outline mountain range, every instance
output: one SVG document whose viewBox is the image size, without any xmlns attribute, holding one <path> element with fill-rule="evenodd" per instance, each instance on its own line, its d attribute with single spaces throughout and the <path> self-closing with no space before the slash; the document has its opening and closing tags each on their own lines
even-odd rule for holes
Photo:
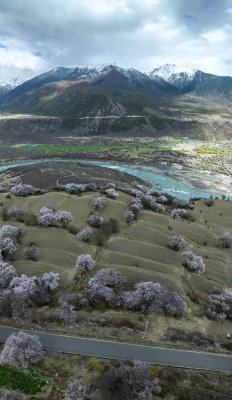
<svg viewBox="0 0 232 400">
<path fill-rule="evenodd" d="M 53 69 L 18 85 L 16 80 L 8 84 L 0 84 L 0 108 L 0 112 L 21 113 L 59 117 L 73 126 L 78 121 L 90 119 L 104 119 L 114 117 L 132 117 L 136 119 L 126 123 L 127 128 L 133 128 L 137 117 L 144 117 L 147 124 L 157 127 L 164 123 L 168 124 L 171 111 L 182 103 L 179 115 L 183 114 L 184 104 L 200 108 L 202 104 L 209 107 L 232 109 L 232 77 L 219 76 L 203 72 L 199 70 L 190 69 L 173 64 L 169 64 L 156 68 L 150 72 L 146 73 L 141 72 L 131 67 L 123 68 L 113 64 L 105 64 L 97 66 L 76 67 L 72 68 L 60 67 Z M 108 126 L 106 122 L 101 122 L 101 126 Z M 110 129 L 117 129 L 112 123 Z M 95 128 L 99 126 L 99 121 L 95 123 Z M 87 129 L 92 129 L 89 123 Z"/>
</svg>

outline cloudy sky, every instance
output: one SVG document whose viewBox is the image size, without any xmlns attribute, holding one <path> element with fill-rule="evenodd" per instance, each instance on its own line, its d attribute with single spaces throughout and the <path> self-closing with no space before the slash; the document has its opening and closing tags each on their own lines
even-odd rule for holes
<svg viewBox="0 0 232 400">
<path fill-rule="evenodd" d="M 158 66 L 167 63 L 175 63 L 190 67 L 198 68 L 204 71 L 222 75 L 232 75 L 232 0 L 79 0 L 0 0 L 0 81 L 18 77 L 26 79 L 57 66 L 68 66 L 117 62 L 121 66 L 132 66 L 143 71 L 149 71 Z"/>
</svg>

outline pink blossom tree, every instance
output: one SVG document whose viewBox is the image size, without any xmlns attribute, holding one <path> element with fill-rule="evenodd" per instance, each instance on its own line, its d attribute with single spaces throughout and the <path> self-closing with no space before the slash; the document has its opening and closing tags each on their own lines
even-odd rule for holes
<svg viewBox="0 0 232 400">
<path fill-rule="evenodd" d="M 21 331 L 17 334 L 13 334 L 7 339 L 2 352 L 0 356 L 0 363 L 24 367 L 22 368 L 27 368 L 32 365 L 38 362 L 43 356 L 42 346 L 39 340 L 38 336 L 29 334 L 25 332 Z"/>
<path fill-rule="evenodd" d="M 91 228 L 87 226 L 88 227 L 83 228 L 82 230 L 78 232 L 77 237 L 78 237 L 84 241 L 88 242 L 91 238 L 92 237 L 94 232 Z"/>
<path fill-rule="evenodd" d="M 182 260 L 183 258 L 182 264 L 191 272 L 195 272 L 199 274 L 204 273 L 205 271 L 205 265 L 203 260 L 201 256 L 199 256 L 195 255 L 192 251 L 190 251 L 182 253 Z"/>
<path fill-rule="evenodd" d="M 12 265 L 8 265 L 10 264 L 4 262 L 0 262 L 0 290 L 8 288 L 11 282 L 14 277 L 17 277 L 17 273 L 15 269 Z"/>
<path fill-rule="evenodd" d="M 169 239 L 168 243 L 168 247 L 176 251 L 181 250 L 183 250 L 187 245 L 188 244 L 183 237 L 179 236 L 173 236 Z"/>
<path fill-rule="evenodd" d="M 232 246 L 232 236 L 229 232 L 225 232 L 219 239 L 219 241 L 218 241 L 220 246 L 224 248 L 231 248 Z"/>
<path fill-rule="evenodd" d="M 85 272 L 93 269 L 95 265 L 95 262 L 89 254 L 81 254 L 77 259 L 76 264 L 76 268 L 77 268 L 83 273 Z"/>
<path fill-rule="evenodd" d="M 95 210 L 99 210 L 103 209 L 104 206 L 107 202 L 107 198 L 105 197 L 97 197 L 93 199 L 92 203 L 93 207 Z"/>
<path fill-rule="evenodd" d="M 232 319 L 232 289 L 230 288 L 214 288 L 211 293 L 208 297 L 209 301 L 209 308 L 207 312 L 207 313 L 210 318 L 222 321 L 226 319 Z"/>
</svg>

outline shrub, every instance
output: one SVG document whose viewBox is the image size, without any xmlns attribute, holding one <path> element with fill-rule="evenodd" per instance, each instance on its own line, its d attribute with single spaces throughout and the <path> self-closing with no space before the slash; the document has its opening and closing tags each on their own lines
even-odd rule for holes
<svg viewBox="0 0 232 400">
<path fill-rule="evenodd" d="M 37 248 L 36 244 L 32 243 L 30 246 L 25 249 L 24 250 L 24 257 L 31 260 L 36 261 L 38 260 L 38 246 Z"/>
<path fill-rule="evenodd" d="M 224 248 L 231 248 L 232 246 L 232 236 L 229 232 L 225 232 L 219 239 L 218 241 L 220 246 Z"/>
<path fill-rule="evenodd" d="M 112 367 L 101 374 L 96 383 L 97 386 L 103 394 L 104 399 L 116 400 L 120 399 L 135 400 L 152 400 L 154 394 L 160 393 L 161 389 L 158 379 L 152 376 L 149 364 L 138 361 L 132 362 L 128 360 L 127 362 L 120 362 L 119 367 Z"/>
<path fill-rule="evenodd" d="M 225 288 L 214 288 L 210 295 L 208 296 L 209 302 L 209 308 L 207 312 L 208 316 L 211 318 L 221 321 L 227 319 L 232 319 L 232 290 L 230 287 L 229 289 Z"/>
<path fill-rule="evenodd" d="M 136 218 L 134 212 L 129 210 L 125 212 L 124 215 L 125 220 L 127 223 L 135 221 Z"/>
<path fill-rule="evenodd" d="M 11 218 L 12 217 L 16 219 L 16 220 L 20 222 L 24 222 L 25 216 L 25 212 L 20 208 L 14 208 L 10 210 L 9 209 L 8 216 Z"/>
<path fill-rule="evenodd" d="M 84 228 L 77 234 L 77 238 L 78 237 L 84 241 L 88 242 L 92 236 L 93 234 L 93 230 L 89 227 L 88 226 Z"/>
<path fill-rule="evenodd" d="M 177 251 L 179 250 L 183 250 L 187 245 L 188 244 L 183 237 L 179 236 L 173 236 L 169 239 L 168 243 L 168 247 L 172 249 Z"/>
<path fill-rule="evenodd" d="M 113 199 L 117 199 L 119 196 L 119 194 L 112 188 L 108 189 L 106 189 L 105 192 L 109 197 Z"/>
<path fill-rule="evenodd" d="M 116 233 L 119 231 L 119 225 L 117 220 L 113 218 L 111 218 L 107 221 L 104 221 L 100 226 L 100 230 L 103 234 L 105 238 L 108 238 L 111 234 Z"/>
<path fill-rule="evenodd" d="M 93 214 L 90 214 L 87 220 L 88 224 L 93 227 L 99 228 L 101 224 L 102 223 L 104 222 L 104 218 Z"/>
<path fill-rule="evenodd" d="M 77 379 L 77 380 L 70 382 L 67 389 L 64 400 L 102 400 L 102 397 L 100 391 L 92 389 L 91 389 L 90 385 L 84 385 L 82 379 Z"/>
<path fill-rule="evenodd" d="M 60 318 L 62 319 L 64 324 L 68 326 L 73 325 L 76 321 L 76 314 L 74 310 L 74 306 L 69 303 L 69 296 L 67 295 L 59 298 L 58 302 L 61 308 L 61 310 L 59 314 Z"/>
<path fill-rule="evenodd" d="M 25 396 L 22 393 L 13 391 L 8 391 L 8 390 L 4 392 L 1 397 L 0 400 L 25 400 Z"/>
<path fill-rule="evenodd" d="M 43 357 L 42 346 L 39 340 L 38 336 L 34 335 L 28 334 L 22 331 L 17 334 L 13 334 L 7 339 L 2 352 L 0 356 L 0 362 L 3 364 L 7 364 L 16 366 L 20 366 L 26 368 L 30 365 L 32 365 L 36 363 Z"/>
<path fill-rule="evenodd" d="M 213 195 L 209 195 L 211 196 L 205 200 L 206 205 L 209 207 L 210 207 L 214 204 L 214 200 Z"/>
<path fill-rule="evenodd" d="M 103 208 L 107 201 L 108 200 L 104 197 L 96 197 L 95 199 L 94 197 L 92 204 L 95 210 L 99 210 Z"/>
<path fill-rule="evenodd" d="M 87 183 L 89 184 L 85 184 L 85 191 L 96 191 L 97 189 L 97 185 L 94 183 Z"/>
<path fill-rule="evenodd" d="M 182 253 L 183 260 L 182 264 L 191 272 L 196 272 L 199 274 L 206 272 L 205 271 L 205 265 L 201 256 L 198 256 L 193 253 L 194 252 L 189 251 L 187 252 Z"/>
<path fill-rule="evenodd" d="M 94 268 L 95 264 L 95 262 L 89 254 L 81 254 L 77 259 L 76 264 L 76 268 L 78 268 L 81 272 L 85 272 Z"/>
<path fill-rule="evenodd" d="M 109 183 L 111 182 L 107 183 L 105 186 L 105 189 L 116 189 L 116 185 L 113 183 Z"/>
<path fill-rule="evenodd" d="M 174 197 L 173 199 L 172 197 L 171 204 L 173 208 L 185 208 L 186 206 L 186 201 L 176 197 Z"/>
<path fill-rule="evenodd" d="M 89 359 L 88 361 L 88 365 L 93 368 L 101 372 L 103 372 L 105 370 L 105 366 L 98 361 L 99 360 L 93 359 Z"/>
<path fill-rule="evenodd" d="M 181 218 L 188 219 L 190 216 L 188 212 L 184 209 L 182 208 L 178 208 L 180 209 L 173 209 L 171 212 L 171 214 L 172 218 L 176 219 Z"/>
</svg>

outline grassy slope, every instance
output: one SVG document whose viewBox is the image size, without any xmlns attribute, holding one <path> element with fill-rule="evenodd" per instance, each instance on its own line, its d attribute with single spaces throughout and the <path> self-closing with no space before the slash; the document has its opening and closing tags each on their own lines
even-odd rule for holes
<svg viewBox="0 0 232 400">
<path fill-rule="evenodd" d="M 61 273 L 65 285 L 71 283 L 75 274 L 75 262 L 78 255 L 85 253 L 89 253 L 97 259 L 95 270 L 88 273 L 85 278 L 86 282 L 92 274 L 102 267 L 114 267 L 127 276 L 131 285 L 140 280 L 149 280 L 158 281 L 170 288 L 185 295 L 187 285 L 201 297 L 203 301 L 207 300 L 207 296 L 213 285 L 221 285 L 229 287 L 232 285 L 231 265 L 232 257 L 232 249 L 221 249 L 217 247 L 217 239 L 224 232 L 230 230 L 232 218 L 231 211 L 231 203 L 219 201 L 215 201 L 215 206 L 209 208 L 205 206 L 204 201 L 197 202 L 196 209 L 192 213 L 196 218 L 195 222 L 191 222 L 171 219 L 169 210 L 167 215 L 160 215 L 150 211 L 143 211 L 142 215 L 137 222 L 130 225 L 124 224 L 123 215 L 128 207 L 130 197 L 120 192 L 119 200 L 109 200 L 101 214 L 105 219 L 112 217 L 118 219 L 120 226 L 120 232 L 112 237 L 100 251 L 94 246 L 83 242 L 78 238 L 59 227 L 52 227 L 26 226 L 24 235 L 14 257 L 16 261 L 12 261 L 19 273 L 37 274 L 52 270 Z M 98 193 L 88 193 L 81 196 L 72 196 L 62 192 L 53 192 L 40 196 L 33 196 L 26 198 L 13 197 L 7 200 L 5 194 L 0 194 L 0 203 L 8 209 L 15 207 L 21 207 L 27 212 L 31 212 L 39 216 L 39 211 L 41 207 L 51 204 L 55 206 L 56 210 L 68 210 L 74 215 L 74 225 L 80 228 L 85 227 L 87 217 L 92 209 L 91 202 Z M 191 250 L 197 254 L 203 256 L 206 266 L 206 271 L 204 275 L 192 274 L 181 266 L 181 252 L 176 252 L 167 248 L 168 238 L 174 235 L 181 235 L 185 237 L 189 244 L 186 250 Z M 39 247 L 39 262 L 32 262 L 24 259 L 22 255 L 23 248 L 31 241 L 35 241 Z M 11 221 L 10 224 L 18 224 Z"/>
</svg>

